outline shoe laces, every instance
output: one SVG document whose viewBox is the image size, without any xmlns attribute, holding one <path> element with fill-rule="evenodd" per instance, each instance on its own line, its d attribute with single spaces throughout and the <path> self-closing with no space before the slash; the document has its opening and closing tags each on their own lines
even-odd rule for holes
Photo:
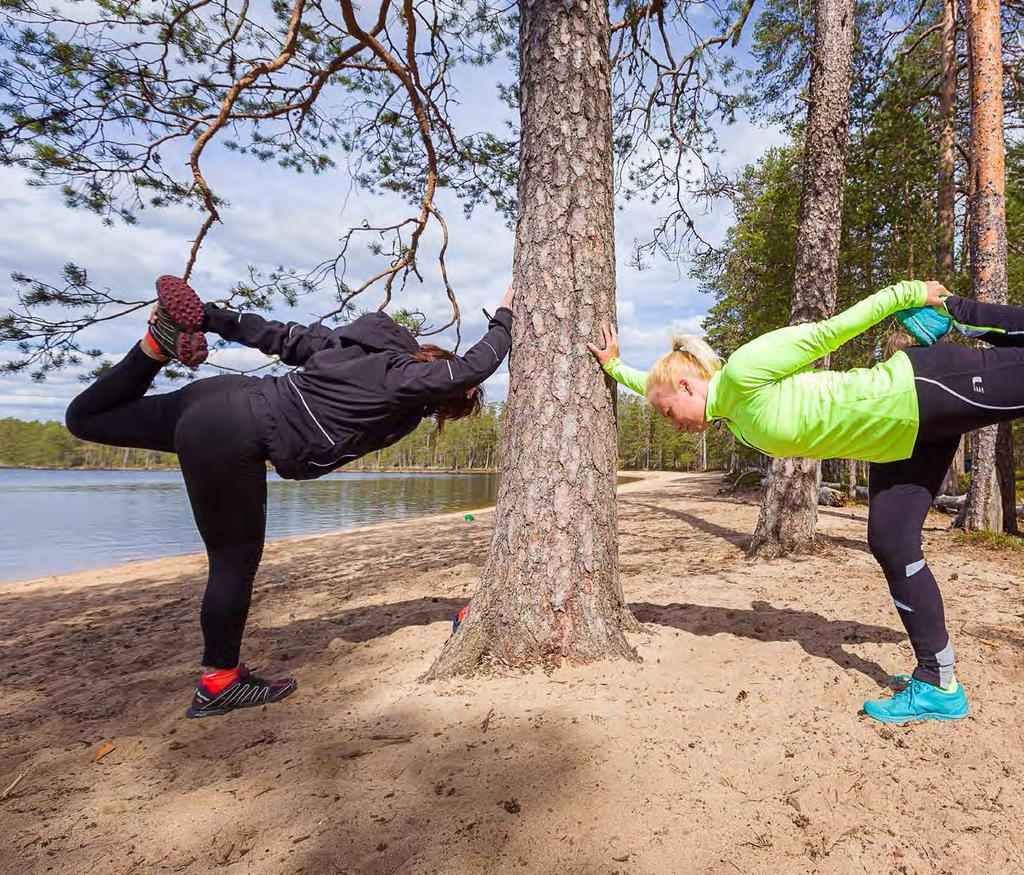
<svg viewBox="0 0 1024 875">
<path fill-rule="evenodd" d="M 889 687 L 894 690 L 892 699 L 906 699 L 912 702 L 915 689 L 915 685 L 919 682 L 910 675 L 902 674 L 889 677 Z"/>
</svg>

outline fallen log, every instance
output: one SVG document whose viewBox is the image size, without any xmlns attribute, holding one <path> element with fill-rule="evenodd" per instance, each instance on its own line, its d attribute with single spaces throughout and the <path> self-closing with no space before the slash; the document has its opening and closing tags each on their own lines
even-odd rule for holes
<svg viewBox="0 0 1024 875">
<path fill-rule="evenodd" d="M 846 505 L 847 501 L 847 497 L 846 493 L 824 485 L 819 489 L 818 498 L 818 504 L 823 506 L 834 507 L 842 507 Z"/>
</svg>

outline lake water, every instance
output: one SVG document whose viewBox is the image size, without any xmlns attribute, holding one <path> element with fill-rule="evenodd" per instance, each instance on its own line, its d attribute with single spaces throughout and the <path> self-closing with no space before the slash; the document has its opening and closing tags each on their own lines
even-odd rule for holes
<svg viewBox="0 0 1024 875">
<path fill-rule="evenodd" d="M 19 580 L 202 550 L 203 545 L 195 529 L 182 479 L 178 471 L 45 471 L 0 468 L 0 581 Z M 487 474 L 383 473 L 353 472 L 332 474 L 317 480 L 300 483 L 269 477 L 267 539 L 333 531 L 412 516 L 488 506 L 496 501 L 498 476 Z"/>
</svg>

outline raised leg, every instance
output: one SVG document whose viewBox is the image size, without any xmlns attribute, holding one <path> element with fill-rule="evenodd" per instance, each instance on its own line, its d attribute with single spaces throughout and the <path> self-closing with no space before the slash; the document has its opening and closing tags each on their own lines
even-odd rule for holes
<svg viewBox="0 0 1024 875">
<path fill-rule="evenodd" d="M 102 444 L 174 452 L 174 433 L 180 408 L 180 391 L 152 396 L 145 395 L 163 364 L 146 355 L 137 344 L 123 359 L 99 377 L 72 401 L 66 412 L 66 426 L 76 437 Z"/>
</svg>

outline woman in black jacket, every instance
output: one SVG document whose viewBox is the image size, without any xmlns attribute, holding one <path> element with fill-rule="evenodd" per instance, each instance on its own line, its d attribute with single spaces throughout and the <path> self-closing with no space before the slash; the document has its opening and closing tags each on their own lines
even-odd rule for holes
<svg viewBox="0 0 1024 875">
<path fill-rule="evenodd" d="M 278 702 L 297 688 L 294 679 L 265 680 L 250 673 L 238 658 L 255 574 L 262 555 L 265 533 L 267 459 L 283 478 L 315 479 L 358 457 L 391 444 L 413 431 L 423 418 L 434 417 L 440 430 L 444 422 L 480 412 L 483 396 L 480 384 L 496 370 L 511 346 L 513 290 L 509 290 L 483 338 L 463 356 L 417 342 L 411 333 L 382 313 L 369 313 L 339 328 L 268 321 L 255 314 L 237 312 L 204 303 L 185 282 L 172 276 L 157 280 L 158 302 L 143 340 L 69 404 L 66 417 L 69 430 L 79 438 L 105 444 L 177 453 L 196 523 L 207 550 L 210 571 L 200 616 L 204 640 L 203 672 L 187 716 L 217 716 L 233 709 Z M 192 367 L 206 359 L 205 331 L 259 350 L 295 368 L 281 377 L 224 375 L 198 380 L 173 393 L 145 395 L 159 370 L 173 357 Z"/>
</svg>

